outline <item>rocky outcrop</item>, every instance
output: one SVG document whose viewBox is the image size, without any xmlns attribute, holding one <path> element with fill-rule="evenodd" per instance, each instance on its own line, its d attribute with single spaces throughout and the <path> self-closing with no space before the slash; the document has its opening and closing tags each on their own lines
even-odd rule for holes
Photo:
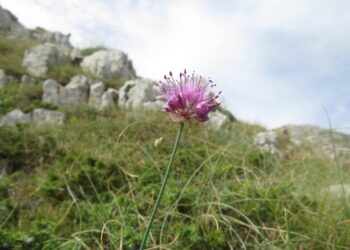
<svg viewBox="0 0 350 250">
<path fill-rule="evenodd" d="M 30 32 L 24 27 L 12 13 L 5 9 L 3 9 L 0 5 L 0 34 L 3 34 L 9 36 L 13 36 L 28 37 L 30 36 Z"/>
<path fill-rule="evenodd" d="M 31 30 L 31 37 L 35 39 L 44 43 L 53 43 L 58 44 L 71 48 L 73 48 L 70 42 L 70 34 L 65 35 L 59 32 L 54 32 L 48 31 L 40 27 L 38 27 L 33 30 Z"/>
<path fill-rule="evenodd" d="M 93 107 L 99 110 L 105 110 L 116 106 L 118 101 L 118 91 L 114 89 L 110 88 L 106 91 L 103 82 L 93 83 L 93 81 L 82 75 L 77 75 L 70 80 L 69 84 L 65 87 L 61 85 L 55 81 L 51 79 L 46 80 L 43 84 L 43 96 L 42 101 L 48 103 L 53 104 L 57 106 L 75 106 L 83 104 L 88 104 Z"/>
<path fill-rule="evenodd" d="M 8 113 L 2 117 L 0 119 L 0 126 L 14 126 L 17 124 L 31 124 L 40 125 L 47 124 L 56 125 L 63 124 L 64 118 L 64 113 L 57 111 L 48 110 L 39 108 L 40 109 L 35 109 L 30 113 L 23 113 L 20 109 L 16 109 Z"/>
<path fill-rule="evenodd" d="M 257 147 L 263 151 L 267 151 L 273 154 L 280 155 L 286 151 L 286 153 L 294 152 L 303 145 L 304 153 L 322 156 L 329 159 L 329 160 L 336 161 L 341 164 L 344 163 L 350 163 L 350 135 L 327 129 L 324 129 L 317 126 L 305 125 L 287 125 L 270 131 L 259 133 L 255 136 L 254 143 Z M 281 139 L 285 145 L 279 145 L 277 138 Z"/>
<path fill-rule="evenodd" d="M 331 160 L 338 160 L 339 163 L 346 162 L 350 162 L 350 135 L 339 132 L 321 128 L 317 126 L 305 125 L 288 125 L 275 129 L 275 131 L 288 137 L 292 143 L 297 145 L 304 144 L 305 146 L 310 145 L 310 151 L 316 154 L 322 155 Z"/>
<path fill-rule="evenodd" d="M 136 73 L 133 67 L 132 63 L 128 58 L 126 54 L 120 51 L 112 50 L 104 50 L 102 51 L 98 51 L 89 56 L 85 57 L 81 63 L 81 66 L 85 71 L 90 73 L 96 77 L 100 78 L 111 79 L 116 78 L 128 80 L 136 77 Z"/>
<path fill-rule="evenodd" d="M 276 158 L 280 158 L 281 154 L 279 147 L 278 138 L 278 134 L 274 131 L 268 131 L 266 132 L 261 132 L 256 135 L 254 139 L 254 143 L 253 143 L 255 147 L 264 152 L 270 153 L 272 155 Z"/>
<path fill-rule="evenodd" d="M 69 53 L 71 52 L 67 48 L 51 43 L 44 43 L 46 44 L 39 45 L 30 49 L 26 50 L 23 61 L 23 65 L 30 74 L 36 76 L 44 76 L 48 72 L 49 68 L 55 64 L 59 64 L 70 61 Z"/>
<path fill-rule="evenodd" d="M 155 85 L 156 82 L 146 79 L 138 79 L 134 80 L 128 81 L 119 89 L 119 100 L 118 105 L 123 108 L 132 109 L 146 107 L 155 107 L 155 104 L 158 103 L 161 105 L 158 97 L 160 94 L 158 89 Z"/>
</svg>

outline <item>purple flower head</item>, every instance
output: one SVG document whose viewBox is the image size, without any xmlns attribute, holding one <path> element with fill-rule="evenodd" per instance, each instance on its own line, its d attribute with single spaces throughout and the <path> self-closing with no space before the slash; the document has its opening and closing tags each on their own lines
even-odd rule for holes
<svg viewBox="0 0 350 250">
<path fill-rule="evenodd" d="M 189 120 L 193 118 L 201 122 L 206 122 L 209 118 L 208 113 L 220 104 L 216 100 L 222 92 L 215 96 L 212 96 L 209 92 L 210 88 L 215 86 L 211 80 L 206 80 L 201 77 L 196 75 L 193 73 L 190 77 L 187 73 L 185 69 L 184 72 L 180 74 L 180 79 L 176 81 L 170 71 L 169 76 L 164 76 L 164 81 L 160 81 L 158 86 L 160 87 L 163 98 L 166 103 L 164 111 L 168 114 L 173 121 L 178 122 Z"/>
</svg>

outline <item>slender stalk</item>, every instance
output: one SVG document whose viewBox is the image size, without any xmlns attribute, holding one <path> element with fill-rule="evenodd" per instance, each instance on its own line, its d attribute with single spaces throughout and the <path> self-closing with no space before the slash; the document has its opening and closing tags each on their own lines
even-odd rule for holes
<svg viewBox="0 0 350 250">
<path fill-rule="evenodd" d="M 180 126 L 175 143 L 171 157 L 165 174 L 159 193 L 154 207 L 145 233 L 142 242 L 140 249 L 140 250 L 144 250 L 146 246 L 147 241 L 151 228 L 152 227 L 154 218 L 161 200 L 169 175 L 171 169 L 173 165 L 176 153 L 182 133 L 184 125 L 183 121 L 182 123 L 181 121 Z"/>
</svg>

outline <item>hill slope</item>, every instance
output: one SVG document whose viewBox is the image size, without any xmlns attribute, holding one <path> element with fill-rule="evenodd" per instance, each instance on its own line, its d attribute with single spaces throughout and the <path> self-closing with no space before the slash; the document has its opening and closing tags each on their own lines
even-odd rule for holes
<svg viewBox="0 0 350 250">
<path fill-rule="evenodd" d="M 137 249 L 155 201 L 176 134 L 177 128 L 163 113 L 141 108 L 130 110 L 117 105 L 107 110 L 99 110 L 86 103 L 75 106 L 54 105 L 43 101 L 43 81 L 50 77 L 66 84 L 73 75 L 86 74 L 76 63 L 54 65 L 45 75 L 33 78 L 33 84 L 22 84 L 21 76 L 29 73 L 22 66 L 24 51 L 43 42 L 31 37 L 11 38 L 3 36 L 0 40 L 0 66 L 7 74 L 15 77 L 0 89 L 0 116 L 16 108 L 28 113 L 37 108 L 57 110 L 65 114 L 64 124 L 46 124 L 39 126 L 32 124 L 22 124 L 0 127 L 0 249 Z M 349 202 L 346 186 L 327 192 L 327 187 L 337 184 L 350 182 L 348 163 L 341 163 L 324 155 L 301 136 L 299 146 L 290 148 L 294 139 L 278 134 L 278 146 L 282 156 L 278 158 L 268 152 L 261 151 L 254 144 L 255 135 L 266 130 L 254 124 L 227 121 L 219 127 L 193 123 L 186 124 L 185 131 L 159 213 L 156 218 L 149 246 L 157 249 L 348 249 L 350 245 Z M 120 79 L 98 79 L 118 89 L 125 82 Z M 95 48 L 87 48 L 85 56 L 95 53 Z"/>
</svg>

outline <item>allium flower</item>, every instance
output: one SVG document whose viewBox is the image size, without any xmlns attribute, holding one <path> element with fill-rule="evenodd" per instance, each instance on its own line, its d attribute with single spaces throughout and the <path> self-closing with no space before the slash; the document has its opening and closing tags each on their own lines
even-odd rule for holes
<svg viewBox="0 0 350 250">
<path fill-rule="evenodd" d="M 184 72 L 180 74 L 180 80 L 175 80 L 170 71 L 169 76 L 164 75 L 164 81 L 160 81 L 158 86 L 160 87 L 163 98 L 166 103 L 164 112 L 165 111 L 173 121 L 178 122 L 189 120 L 193 118 L 201 122 L 206 122 L 209 118 L 208 114 L 216 107 L 220 105 L 216 100 L 222 92 L 220 92 L 215 96 L 210 94 L 209 89 L 215 86 L 210 79 L 208 81 L 199 76 L 198 76 L 193 73 L 190 77 L 187 73 L 185 69 Z"/>
<path fill-rule="evenodd" d="M 190 120 L 193 118 L 201 122 L 207 121 L 209 112 L 220 104 L 216 101 L 220 94 L 214 96 L 210 94 L 209 89 L 215 86 L 210 79 L 207 81 L 194 74 L 188 76 L 186 70 L 180 74 L 180 80 L 175 80 L 170 71 L 169 76 L 164 76 L 165 81 L 161 81 L 158 85 L 160 87 L 163 98 L 166 103 L 165 110 L 172 120 L 179 123 L 179 129 L 169 163 L 154 207 L 151 214 L 140 248 L 140 250 L 144 250 L 147 244 L 147 240 L 151 230 L 156 213 L 163 195 L 170 171 L 173 165 L 177 149 L 180 141 L 184 126 L 183 121 Z M 155 141 L 155 147 L 161 142 L 161 138 Z"/>
</svg>

